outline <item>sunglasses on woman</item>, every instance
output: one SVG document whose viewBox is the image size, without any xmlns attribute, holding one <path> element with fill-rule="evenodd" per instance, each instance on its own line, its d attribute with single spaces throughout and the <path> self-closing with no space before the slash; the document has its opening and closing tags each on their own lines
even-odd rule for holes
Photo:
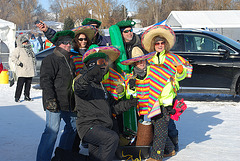
<svg viewBox="0 0 240 161">
<path fill-rule="evenodd" d="M 156 41 L 155 46 L 160 45 L 165 45 L 165 42 L 157 42 Z"/>
<path fill-rule="evenodd" d="M 84 41 L 82 40 L 87 41 L 87 38 L 80 38 L 77 40 L 82 41 Z"/>
<path fill-rule="evenodd" d="M 125 30 L 123 31 L 124 33 L 133 32 L 133 29 L 129 29 L 131 30 Z"/>
</svg>

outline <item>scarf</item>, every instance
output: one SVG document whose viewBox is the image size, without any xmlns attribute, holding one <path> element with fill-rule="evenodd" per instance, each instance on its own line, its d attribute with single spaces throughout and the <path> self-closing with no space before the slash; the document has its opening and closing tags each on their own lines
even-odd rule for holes
<svg viewBox="0 0 240 161">
<path fill-rule="evenodd" d="M 139 79 L 143 80 L 145 77 L 147 73 L 147 66 L 143 69 L 141 69 L 135 66 L 133 70 L 134 70 L 134 72 L 137 76 Z"/>
<path fill-rule="evenodd" d="M 25 45 L 23 45 L 23 47 L 25 50 L 28 56 L 34 58 L 35 56 L 34 51 L 33 53 L 32 47 L 30 43 L 29 43 Z"/>
</svg>

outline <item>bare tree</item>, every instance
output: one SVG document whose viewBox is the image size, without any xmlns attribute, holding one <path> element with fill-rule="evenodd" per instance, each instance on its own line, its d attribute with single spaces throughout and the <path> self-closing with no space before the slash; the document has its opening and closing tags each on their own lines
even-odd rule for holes
<svg viewBox="0 0 240 161">
<path fill-rule="evenodd" d="M 39 5 L 38 5 L 35 11 L 35 15 L 36 19 L 41 20 L 45 20 L 47 16 L 47 11 L 43 8 L 41 4 Z"/>
<path fill-rule="evenodd" d="M 51 2 L 50 9 L 55 15 L 55 21 L 58 21 L 60 12 L 61 12 L 61 8 L 59 2 L 60 1 L 55 0 Z"/>
<path fill-rule="evenodd" d="M 5 20 L 9 20 L 13 14 L 13 11 L 12 13 L 14 6 L 11 4 L 14 4 L 14 0 L 1 0 L 0 3 L 0 18 Z"/>
</svg>

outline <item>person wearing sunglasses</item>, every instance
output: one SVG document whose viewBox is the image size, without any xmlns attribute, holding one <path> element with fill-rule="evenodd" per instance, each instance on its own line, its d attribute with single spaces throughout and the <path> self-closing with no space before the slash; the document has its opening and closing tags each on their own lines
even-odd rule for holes
<svg viewBox="0 0 240 161">
<path fill-rule="evenodd" d="M 71 151 L 75 137 L 77 132 L 76 127 L 76 117 L 74 96 L 72 86 L 72 82 L 76 75 L 75 72 L 75 66 L 72 59 L 70 58 L 71 52 L 70 53 L 72 41 L 75 35 L 74 32 L 69 30 L 57 32 L 52 39 L 52 42 L 57 46 L 53 51 L 53 53 L 45 57 L 42 61 L 40 72 L 40 86 L 42 90 L 42 99 L 44 111 L 46 111 L 46 125 L 39 144 L 37 152 L 36 161 L 51 160 L 58 134 L 61 120 L 65 122 L 64 132 L 62 133 L 60 141 L 58 146 L 65 150 Z"/>
<path fill-rule="evenodd" d="M 132 54 L 131 55 L 132 49 L 135 46 L 141 46 L 141 41 L 139 36 L 134 33 L 133 32 L 133 26 L 137 23 L 134 21 L 126 20 L 122 20 L 124 21 L 121 21 L 115 24 L 120 28 L 120 29 L 123 40 L 124 46 L 126 53 L 128 59 L 130 59 Z"/>
<path fill-rule="evenodd" d="M 102 22 L 95 19 L 87 18 L 85 18 L 82 23 L 82 25 L 91 25 L 95 27 L 96 29 L 96 33 L 94 39 L 92 40 L 92 44 L 95 44 L 99 46 L 110 46 L 112 44 L 111 41 L 110 36 L 104 36 L 100 34 L 98 30 L 99 30 L 100 27 Z"/>
<path fill-rule="evenodd" d="M 97 31 L 95 27 L 90 25 L 86 25 L 84 26 L 80 26 L 73 29 L 71 30 L 75 32 L 75 36 L 73 40 L 71 52 L 71 58 L 73 59 L 76 69 L 76 73 L 77 75 L 80 74 L 81 70 L 82 70 L 84 65 L 82 61 L 82 57 L 83 55 L 92 43 L 92 41 L 95 36 Z M 56 33 L 57 32 L 53 29 L 48 27 L 45 23 L 41 21 L 42 22 L 35 25 L 44 33 L 48 40 L 52 40 L 52 39 Z"/>
<path fill-rule="evenodd" d="M 159 66 L 147 64 L 147 59 L 151 59 L 155 54 L 154 52 L 147 54 L 144 53 L 142 47 L 137 47 L 137 46 L 133 48 L 132 54 L 132 58 L 121 62 L 121 64 L 126 65 L 133 65 L 133 71 L 125 76 L 127 79 L 125 80 L 126 86 L 126 98 L 129 99 L 131 95 L 139 99 L 137 107 L 138 121 L 137 138 L 136 142 L 136 146 L 150 146 L 152 141 L 153 141 L 153 148 L 156 144 L 158 145 L 159 157 L 157 160 L 153 160 L 149 159 L 148 161 L 159 161 L 163 155 L 164 149 L 166 145 L 168 151 L 173 151 L 174 147 L 170 139 L 167 135 L 168 131 L 167 127 L 169 114 L 167 109 L 160 105 L 162 100 L 161 93 L 165 91 L 165 86 L 170 79 L 174 74 L 174 73 L 165 68 Z M 156 134 L 155 138 L 153 139 L 153 134 Z M 158 139 L 158 142 L 154 141 Z"/>
<path fill-rule="evenodd" d="M 172 77 L 171 81 L 167 82 L 164 88 L 165 90 L 161 93 L 159 102 L 161 106 L 165 107 L 170 110 L 174 105 L 179 88 L 179 84 L 178 82 L 186 78 L 190 78 L 192 73 L 192 67 L 187 60 L 180 56 L 176 54 L 170 52 L 170 50 L 174 45 L 176 40 L 174 31 L 171 28 L 164 25 L 155 25 L 146 30 L 142 35 L 141 39 L 143 47 L 150 53 L 156 53 L 152 58 L 148 59 L 149 64 L 157 65 L 167 69 L 176 74 Z M 178 131 L 174 122 L 171 118 L 169 121 L 164 123 L 164 125 L 168 126 L 168 135 L 175 147 L 174 150 L 164 148 L 164 155 L 163 155 L 163 151 L 158 151 L 162 146 L 164 147 L 166 142 L 159 140 L 158 131 L 154 131 L 153 147 L 151 152 L 150 157 L 147 161 L 153 161 L 162 160 L 162 156 L 166 156 L 166 157 L 175 155 L 176 151 L 179 149 L 178 144 Z M 156 127 L 163 126 L 160 122 L 160 117 L 154 120 Z M 157 129 L 159 128 L 154 128 Z"/>
<path fill-rule="evenodd" d="M 92 41 L 91 41 L 94 37 L 97 31 L 96 28 L 90 25 L 86 25 L 84 26 L 80 26 L 73 29 L 71 30 L 75 32 L 75 36 L 73 40 L 73 50 L 70 51 L 73 53 L 71 57 L 73 60 L 76 67 L 76 73 L 77 75 L 80 74 L 84 67 L 84 63 L 82 62 L 82 58 L 84 54 L 89 48 L 92 43 Z"/>
</svg>

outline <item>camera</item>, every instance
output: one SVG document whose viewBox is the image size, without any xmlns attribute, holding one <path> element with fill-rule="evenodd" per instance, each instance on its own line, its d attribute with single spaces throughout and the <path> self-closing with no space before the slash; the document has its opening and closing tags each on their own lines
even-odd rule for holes
<svg viewBox="0 0 240 161">
<path fill-rule="evenodd" d="M 40 24 L 45 25 L 39 20 L 37 20 L 36 19 L 35 24 Z"/>
</svg>

